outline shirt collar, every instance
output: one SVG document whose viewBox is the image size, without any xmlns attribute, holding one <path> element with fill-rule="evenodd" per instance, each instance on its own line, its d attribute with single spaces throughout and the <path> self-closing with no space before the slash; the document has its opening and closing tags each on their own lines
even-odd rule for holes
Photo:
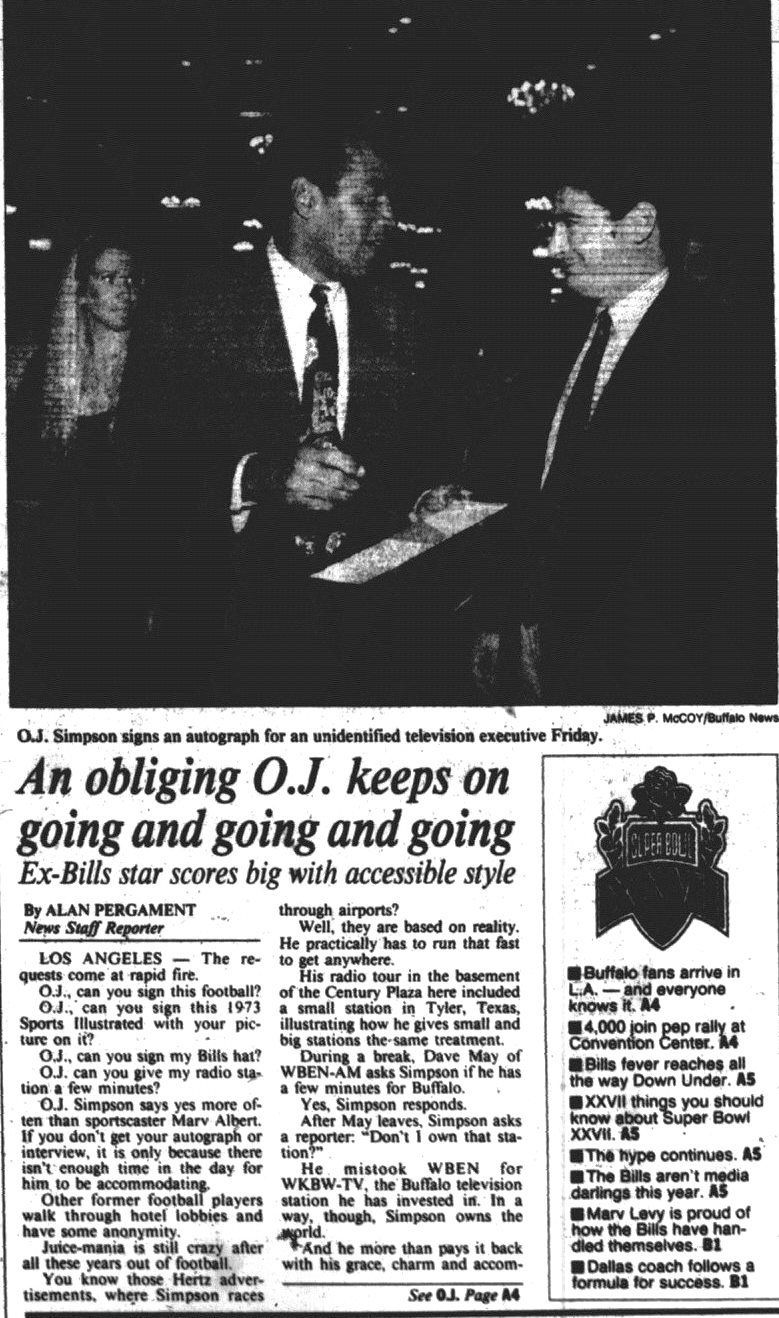
<svg viewBox="0 0 779 1318">
<path fill-rule="evenodd" d="M 271 271 L 276 284 L 298 297 L 310 298 L 311 291 L 317 282 L 295 265 L 279 251 L 272 237 L 266 248 Z M 321 285 L 326 288 L 331 298 L 339 295 L 343 287 L 340 283 L 326 282 Z"/>
<path fill-rule="evenodd" d="M 668 280 L 669 272 L 667 268 L 655 275 L 614 304 L 608 309 L 614 330 L 619 334 L 630 333 L 635 329 Z"/>
</svg>

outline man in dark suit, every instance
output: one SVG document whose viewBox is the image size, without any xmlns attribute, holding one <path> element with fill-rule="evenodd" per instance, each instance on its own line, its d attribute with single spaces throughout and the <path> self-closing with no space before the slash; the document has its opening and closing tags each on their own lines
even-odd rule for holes
<svg viewBox="0 0 779 1318">
<path fill-rule="evenodd" d="M 156 389 L 144 389 L 144 405 L 163 437 L 169 489 L 175 489 L 179 571 L 167 609 L 172 652 L 198 656 L 218 677 L 209 697 L 222 703 L 343 703 L 360 699 L 354 674 L 366 672 L 371 656 L 358 656 L 366 628 L 355 610 L 345 621 L 311 573 L 402 526 L 422 492 L 435 504 L 447 497 L 440 483 L 457 469 L 457 459 L 444 453 L 451 436 L 437 408 L 438 398 L 418 318 L 366 279 L 394 224 L 386 162 L 361 128 L 325 118 L 277 143 L 271 243 L 241 274 L 199 277 L 166 327 L 147 337 Z M 227 641 L 215 664 L 207 658 L 208 640 L 221 636 L 224 619 Z"/>
<path fill-rule="evenodd" d="M 521 450 L 516 539 L 512 551 L 517 573 L 513 597 L 505 603 L 502 633 L 485 635 L 479 660 L 484 673 L 498 648 L 496 698 L 557 704 L 726 703 L 775 699 L 775 581 L 774 577 L 772 397 L 769 377 L 760 367 L 761 348 L 748 350 L 738 315 L 721 309 L 669 271 L 671 218 L 662 176 L 646 149 L 591 132 L 565 159 L 555 200 L 551 254 L 569 291 L 590 305 L 589 321 L 573 345 L 545 361 L 543 385 L 508 408 L 513 435 L 504 427 L 502 445 Z"/>
</svg>

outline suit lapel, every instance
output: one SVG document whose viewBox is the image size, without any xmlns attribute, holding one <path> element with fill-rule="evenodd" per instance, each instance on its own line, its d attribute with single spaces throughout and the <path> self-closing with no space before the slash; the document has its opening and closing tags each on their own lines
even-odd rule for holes
<svg viewBox="0 0 779 1318">
<path fill-rule="evenodd" d="M 391 368 L 393 353 L 389 336 L 360 290 L 350 285 L 347 289 L 349 316 L 349 372 L 348 403 L 345 440 L 356 455 L 367 442 L 379 444 L 398 403 Z M 260 383 L 264 394 L 271 396 L 276 406 L 297 415 L 299 402 L 292 361 L 273 279 L 267 263 L 263 261 L 248 282 L 244 313 L 239 326 L 237 351 L 246 373 Z"/>
<path fill-rule="evenodd" d="M 389 337 L 358 289 L 350 287 L 348 291 L 349 307 L 349 395 L 345 441 L 355 456 L 363 456 L 368 446 L 379 445 L 398 404 L 397 394 L 390 381 L 393 352 Z"/>
<path fill-rule="evenodd" d="M 668 429 L 661 421 L 665 395 L 674 389 L 673 301 L 665 288 L 645 314 L 621 355 L 601 395 L 591 423 L 586 444 L 582 448 L 574 482 L 578 486 L 610 487 L 640 484 L 668 460 Z"/>
<path fill-rule="evenodd" d="M 581 447 L 572 471 L 565 476 L 564 485 L 569 494 L 587 487 L 599 488 L 633 483 L 644 478 L 646 462 L 651 468 L 661 461 L 663 452 L 662 434 L 653 424 L 653 443 L 647 447 L 644 422 L 649 414 L 656 420 L 664 391 L 673 373 L 673 286 L 666 285 L 642 318 L 620 357 L 599 399 L 585 442 Z M 553 461 L 549 479 L 543 487 L 548 497 L 557 498 L 560 469 L 556 475 Z M 557 395 L 556 407 L 571 368 L 570 364 Z M 544 432 L 544 453 L 553 414 L 554 409 Z M 637 462 L 637 449 L 642 457 Z"/>
<path fill-rule="evenodd" d="M 297 391 L 292 362 L 274 283 L 266 261 L 256 269 L 247 284 L 246 301 L 240 332 L 239 352 L 244 366 L 248 373 L 284 378 L 285 387 L 297 398 Z"/>
<path fill-rule="evenodd" d="M 635 415 L 640 403 L 635 391 L 637 387 L 644 391 L 661 368 L 662 361 L 672 353 L 673 338 L 667 326 L 672 296 L 667 284 L 644 315 L 621 355 L 602 393 L 595 415 L 595 424 L 601 425 L 613 416 Z"/>
</svg>

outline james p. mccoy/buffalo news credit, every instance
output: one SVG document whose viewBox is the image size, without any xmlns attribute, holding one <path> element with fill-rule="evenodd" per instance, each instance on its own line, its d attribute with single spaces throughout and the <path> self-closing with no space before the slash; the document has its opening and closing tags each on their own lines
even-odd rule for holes
<svg viewBox="0 0 779 1318">
<path fill-rule="evenodd" d="M 16 0 L 5 8 L 5 268 L 8 610 L 0 820 L 2 1311 L 9 1318 L 209 1314 L 778 1314 L 779 1050 L 778 780 L 770 6 L 760 0 L 481 3 L 224 0 L 219 4 Z"/>
</svg>

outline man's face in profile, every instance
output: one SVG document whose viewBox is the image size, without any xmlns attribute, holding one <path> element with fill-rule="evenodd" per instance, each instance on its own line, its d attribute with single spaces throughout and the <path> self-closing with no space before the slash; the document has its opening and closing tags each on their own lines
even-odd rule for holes
<svg viewBox="0 0 779 1318">
<path fill-rule="evenodd" d="M 369 146 L 350 150 L 348 165 L 338 182 L 335 193 L 325 196 L 319 219 L 317 262 L 328 278 L 340 281 L 365 276 L 394 225 L 394 217 L 388 193 L 389 184 L 386 165 Z"/>
<path fill-rule="evenodd" d="M 561 268 L 566 286 L 582 297 L 609 304 L 622 283 L 627 255 L 619 222 L 586 191 L 566 186 L 556 194 L 553 218 L 554 232 L 549 251 L 556 265 Z"/>
</svg>

